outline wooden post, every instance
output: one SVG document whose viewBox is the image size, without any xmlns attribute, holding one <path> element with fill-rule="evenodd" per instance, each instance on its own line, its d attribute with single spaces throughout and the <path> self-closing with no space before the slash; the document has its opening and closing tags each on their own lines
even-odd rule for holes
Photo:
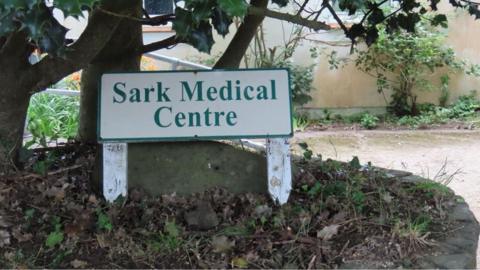
<svg viewBox="0 0 480 270">
<path fill-rule="evenodd" d="M 268 177 L 268 190 L 273 200 L 281 205 L 287 202 L 292 188 L 291 162 L 289 148 L 289 138 L 277 138 L 275 139 L 267 139 L 267 146 L 266 151 L 267 155 Z"/>
<path fill-rule="evenodd" d="M 127 143 L 103 143 L 103 192 L 105 199 L 109 202 L 113 202 L 120 196 L 126 197 L 127 195 L 128 184 L 127 179 L 127 156 L 128 152 Z"/>
</svg>

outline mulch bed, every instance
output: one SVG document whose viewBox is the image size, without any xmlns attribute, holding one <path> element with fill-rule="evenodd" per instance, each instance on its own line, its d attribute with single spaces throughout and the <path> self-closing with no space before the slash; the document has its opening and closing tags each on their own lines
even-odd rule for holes
<svg viewBox="0 0 480 270">
<path fill-rule="evenodd" d="M 90 183 L 96 151 L 91 147 L 79 145 L 57 148 L 35 150 L 25 170 L 0 178 L 0 268 L 9 268 L 337 268 L 350 264 L 367 262 L 370 267 L 415 267 L 415 260 L 429 252 L 455 225 L 446 221 L 446 212 L 457 200 L 453 193 L 436 185 L 426 186 L 400 182 L 369 166 L 361 166 L 356 159 L 347 164 L 329 160 L 301 161 L 289 202 L 281 207 L 276 205 L 265 194 L 233 194 L 221 188 L 187 196 L 171 194 L 153 198 L 141 190 L 131 190 L 127 198 L 108 205 L 92 188 Z M 206 219 L 194 220 L 196 215 Z"/>
</svg>

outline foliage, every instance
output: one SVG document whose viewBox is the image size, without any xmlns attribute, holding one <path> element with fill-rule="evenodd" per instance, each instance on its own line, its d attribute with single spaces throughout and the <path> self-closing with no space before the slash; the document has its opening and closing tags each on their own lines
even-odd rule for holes
<svg viewBox="0 0 480 270">
<path fill-rule="evenodd" d="M 415 90 L 428 90 L 433 89 L 433 84 L 428 80 L 428 76 L 442 67 L 447 67 L 451 70 L 465 70 L 467 66 L 466 62 L 456 60 L 454 51 L 450 48 L 444 45 L 444 34 L 435 29 L 429 28 L 423 24 L 418 26 L 415 33 L 411 33 L 403 31 L 397 31 L 389 34 L 385 29 L 381 28 L 377 41 L 366 50 L 359 52 L 356 60 L 356 64 L 359 69 L 377 78 L 377 82 L 378 92 L 383 94 L 386 89 L 392 89 L 392 94 L 391 99 L 388 109 L 397 116 L 412 115 L 416 115 L 418 112 Z M 443 89 L 443 93 L 444 99 L 448 98 L 446 91 L 448 84 L 448 75 L 447 73 L 442 76 L 441 82 Z"/>
<path fill-rule="evenodd" d="M 53 222 L 54 230 L 50 233 L 45 241 L 45 245 L 49 248 L 52 248 L 61 243 L 64 239 L 64 235 L 62 230 L 62 226 L 60 222 L 60 218 L 58 217 L 54 217 Z"/>
<path fill-rule="evenodd" d="M 105 214 L 101 209 L 97 209 L 97 227 L 99 230 L 112 231 L 113 227 L 112 223 L 108 215 Z"/>
<path fill-rule="evenodd" d="M 372 115 L 367 112 L 368 113 L 363 114 L 360 120 L 360 122 L 361 126 L 367 129 L 373 129 L 377 127 L 378 125 L 379 118 L 377 116 L 373 115 Z"/>
<path fill-rule="evenodd" d="M 310 124 L 310 122 L 308 118 L 304 116 L 298 115 L 296 116 L 294 116 L 292 120 L 293 122 L 293 127 L 294 131 L 299 131 L 301 132 L 305 130 Z"/>
<path fill-rule="evenodd" d="M 480 101 L 475 98 L 475 92 L 469 95 L 460 96 L 456 102 L 450 106 L 446 107 L 420 104 L 419 108 L 420 114 L 416 116 L 404 116 L 398 119 L 396 123 L 399 125 L 406 125 L 415 128 L 424 127 L 432 124 L 441 123 L 445 123 L 451 120 L 465 120 L 476 115 L 476 111 L 480 110 Z"/>
<path fill-rule="evenodd" d="M 29 147 L 33 144 L 38 144 L 42 146 L 47 146 L 50 141 L 62 138 L 70 139 L 75 137 L 77 132 L 79 115 L 78 113 L 79 103 L 79 98 L 66 96 L 53 95 L 45 93 L 41 93 L 32 97 L 28 111 L 27 122 L 27 129 L 32 135 L 32 140 L 25 146 Z"/>
<path fill-rule="evenodd" d="M 64 53 L 66 40 L 65 35 L 67 31 L 53 16 L 51 8 L 46 5 L 46 1 L 42 0 L 28 0 L 14 1 L 13 0 L 0 2 L 0 37 L 8 35 L 12 32 L 21 31 L 25 31 L 35 46 L 44 52 L 55 54 L 60 54 Z M 64 13 L 65 17 L 72 16 L 76 18 L 83 17 L 82 11 L 87 10 L 91 10 L 94 4 L 98 0 L 55 0 L 52 5 L 59 9 Z"/>
<path fill-rule="evenodd" d="M 289 39 L 282 45 L 278 45 L 271 47 L 266 47 L 265 32 L 262 25 L 258 30 L 252 47 L 245 57 L 245 62 L 247 67 L 251 64 L 256 68 L 285 68 L 289 69 L 290 75 L 290 85 L 292 96 L 292 100 L 295 106 L 300 106 L 305 104 L 312 100 L 310 92 L 314 89 L 312 85 L 313 81 L 313 71 L 314 65 L 307 65 L 309 66 L 295 64 L 292 58 L 293 54 L 300 44 L 303 36 L 302 32 L 302 28 L 294 28 L 293 32 Z"/>
</svg>

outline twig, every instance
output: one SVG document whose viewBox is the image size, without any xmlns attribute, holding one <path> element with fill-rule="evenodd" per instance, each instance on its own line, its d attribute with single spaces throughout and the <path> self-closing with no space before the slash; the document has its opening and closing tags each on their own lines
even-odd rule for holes
<svg viewBox="0 0 480 270">
<path fill-rule="evenodd" d="M 312 258 L 309 263 L 307 269 L 313 269 L 314 264 L 317 256 L 315 255 L 313 255 Z"/>
</svg>

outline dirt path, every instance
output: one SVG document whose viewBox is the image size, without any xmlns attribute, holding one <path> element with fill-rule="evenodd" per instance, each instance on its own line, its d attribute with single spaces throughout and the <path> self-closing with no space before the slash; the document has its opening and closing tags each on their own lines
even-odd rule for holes
<svg viewBox="0 0 480 270">
<path fill-rule="evenodd" d="M 394 169 L 406 170 L 428 178 L 443 181 L 453 178 L 449 186 L 458 194 L 463 196 L 478 220 L 480 220 L 480 131 L 446 130 L 428 130 L 424 131 L 350 131 L 328 132 L 313 132 L 297 133 L 293 142 L 306 141 L 315 154 L 321 154 L 325 158 L 330 158 L 348 161 L 354 156 L 358 156 L 362 164 L 370 161 L 377 166 Z M 477 251 L 477 265 L 480 265 L 480 247 Z"/>
</svg>

